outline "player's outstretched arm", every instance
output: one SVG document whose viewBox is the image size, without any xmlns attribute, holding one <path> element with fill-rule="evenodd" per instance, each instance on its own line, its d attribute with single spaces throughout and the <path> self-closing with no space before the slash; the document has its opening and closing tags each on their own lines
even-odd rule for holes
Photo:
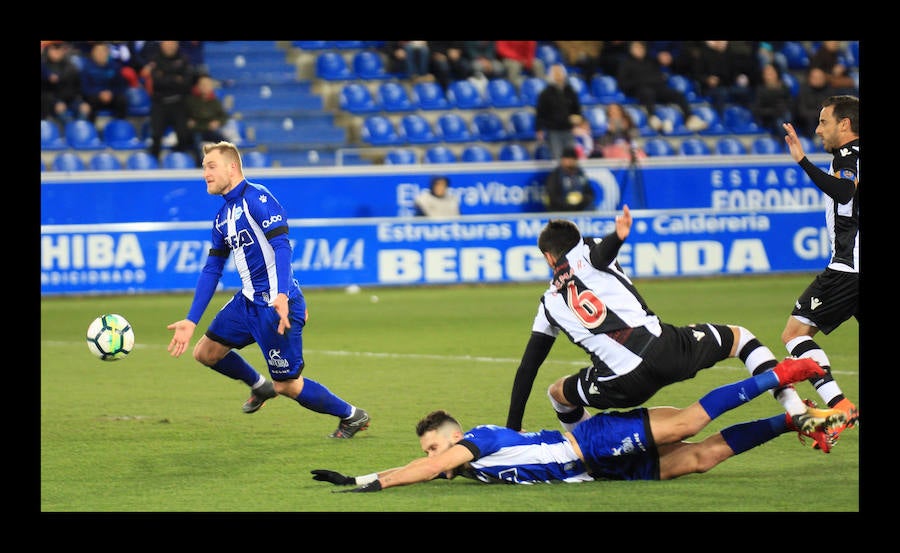
<svg viewBox="0 0 900 553">
<path fill-rule="evenodd" d="M 623 204 L 623 211 L 621 215 L 616 216 L 616 233 L 621 240 L 625 240 L 630 233 L 630 229 L 633 221 L 628 204 Z"/>
<path fill-rule="evenodd" d="M 171 356 L 178 357 L 185 352 L 189 344 L 195 329 L 196 325 L 192 320 L 184 319 L 167 325 L 167 329 L 174 330 L 174 335 L 167 348 Z"/>
<path fill-rule="evenodd" d="M 806 155 L 798 138 L 795 130 L 791 123 L 784 123 L 783 127 L 786 132 L 785 141 L 789 149 L 789 152 L 792 158 L 796 162 L 800 162 Z"/>
</svg>

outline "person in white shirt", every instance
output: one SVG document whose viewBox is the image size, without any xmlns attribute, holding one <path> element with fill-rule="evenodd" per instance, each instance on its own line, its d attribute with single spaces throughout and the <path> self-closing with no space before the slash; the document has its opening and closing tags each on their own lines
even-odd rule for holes
<svg viewBox="0 0 900 553">
<path fill-rule="evenodd" d="M 454 217 L 460 215 L 459 197 L 449 191 L 450 183 L 448 178 L 444 176 L 436 176 L 431 179 L 429 190 L 423 190 L 416 198 L 414 202 L 416 207 L 417 214 L 422 216 L 439 218 L 444 217 Z"/>
</svg>

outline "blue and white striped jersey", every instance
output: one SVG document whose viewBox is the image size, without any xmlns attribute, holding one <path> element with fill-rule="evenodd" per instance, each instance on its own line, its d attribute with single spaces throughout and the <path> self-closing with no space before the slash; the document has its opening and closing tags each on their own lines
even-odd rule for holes
<svg viewBox="0 0 900 553">
<path fill-rule="evenodd" d="M 592 481 L 583 462 L 579 459 L 572 446 L 561 431 L 551 430 L 523 433 L 508 428 L 495 425 L 479 425 L 466 432 L 458 444 L 467 447 L 475 458 L 468 463 L 468 468 L 458 471 L 459 475 L 488 483 L 499 482 L 521 484 L 548 483 L 556 481 L 567 482 Z"/>
<path fill-rule="evenodd" d="M 276 268 L 276 252 L 270 241 L 273 237 L 283 234 L 286 241 L 288 229 L 286 211 L 265 186 L 245 181 L 224 195 L 225 203 L 215 217 L 212 235 L 212 250 L 226 255 L 229 250 L 233 252 L 235 265 L 242 282 L 242 294 L 248 299 L 259 305 L 269 305 L 280 290 L 290 290 L 287 296 L 292 297 L 299 287 L 293 278 L 288 259 L 287 270 L 282 269 L 282 274 L 288 274 L 289 283 L 281 283 Z"/>
</svg>

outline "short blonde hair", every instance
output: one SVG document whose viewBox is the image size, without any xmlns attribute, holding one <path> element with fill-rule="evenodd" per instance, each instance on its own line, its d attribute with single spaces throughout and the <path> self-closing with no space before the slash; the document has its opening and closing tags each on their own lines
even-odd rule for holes
<svg viewBox="0 0 900 553">
<path fill-rule="evenodd" d="M 242 171 L 242 159 L 239 150 L 235 144 L 227 141 L 221 141 L 216 143 L 208 143 L 203 145 L 203 153 L 205 155 L 214 150 L 218 151 L 225 157 L 237 163 L 238 169 Z"/>
</svg>

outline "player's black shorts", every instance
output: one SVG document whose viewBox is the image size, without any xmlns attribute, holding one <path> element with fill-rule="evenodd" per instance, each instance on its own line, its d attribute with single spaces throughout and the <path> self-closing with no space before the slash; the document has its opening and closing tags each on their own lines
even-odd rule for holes
<svg viewBox="0 0 900 553">
<path fill-rule="evenodd" d="M 566 379 L 563 386 L 563 395 L 573 405 L 587 405 L 601 410 L 613 408 L 624 409 L 642 405 L 660 389 L 670 384 L 693 378 L 699 370 L 710 367 L 729 357 L 734 341 L 732 330 L 726 325 L 707 323 L 678 327 L 662 322 L 662 333 L 643 354 L 643 362 L 630 372 L 609 380 L 600 380 L 596 375 L 601 374 L 608 379 L 608 368 L 598 372 L 593 366 L 587 367 Z"/>
<path fill-rule="evenodd" d="M 808 319 L 826 335 L 835 329 L 852 316 L 859 320 L 859 273 L 844 272 L 826 268 L 823 272 L 819 273 L 797 300 L 791 313 L 792 316 L 799 316 Z"/>
</svg>

